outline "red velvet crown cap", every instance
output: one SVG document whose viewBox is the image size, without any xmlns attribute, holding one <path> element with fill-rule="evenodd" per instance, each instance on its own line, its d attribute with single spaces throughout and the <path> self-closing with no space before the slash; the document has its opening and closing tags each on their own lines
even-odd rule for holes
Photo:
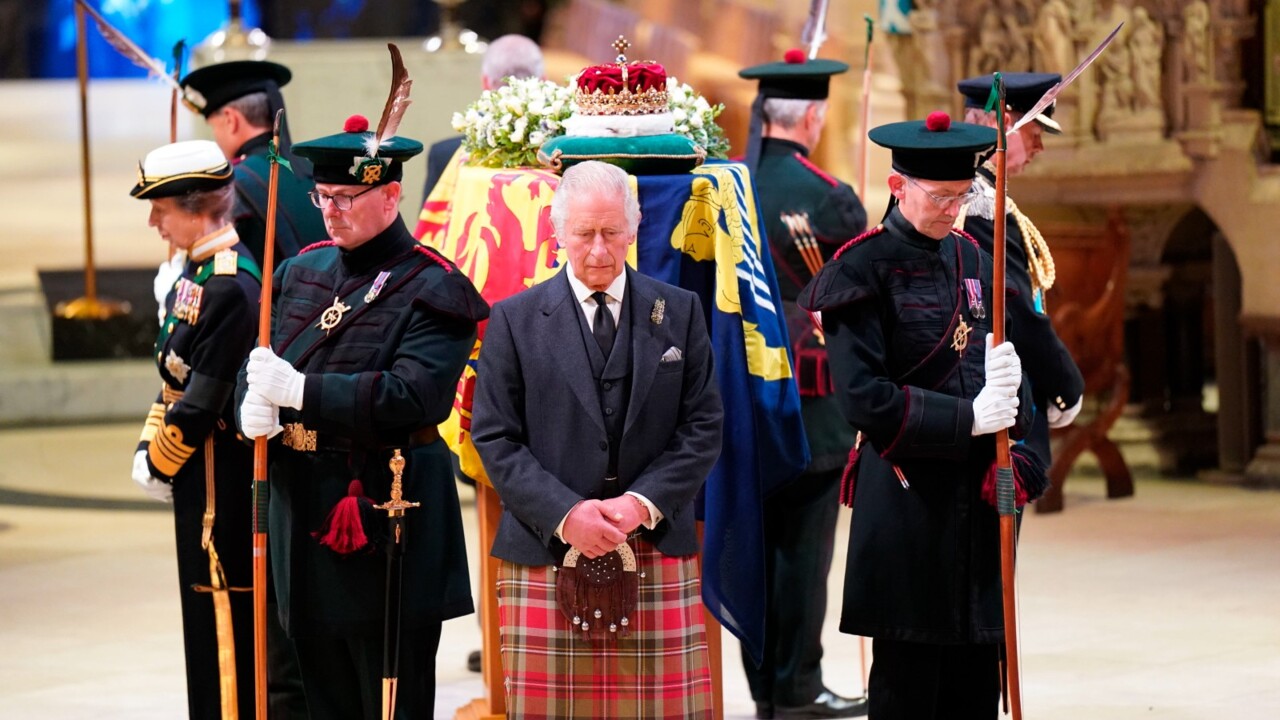
<svg viewBox="0 0 1280 720">
<path fill-rule="evenodd" d="M 616 94 L 625 89 L 633 93 L 646 92 L 652 90 L 663 91 L 667 90 L 667 75 L 665 69 L 661 64 L 653 62 L 631 62 L 625 64 L 626 79 L 624 84 L 624 66 L 617 64 L 598 65 L 585 68 L 578 78 L 577 85 L 579 92 L 592 93 L 597 91 L 607 94 Z"/>
</svg>

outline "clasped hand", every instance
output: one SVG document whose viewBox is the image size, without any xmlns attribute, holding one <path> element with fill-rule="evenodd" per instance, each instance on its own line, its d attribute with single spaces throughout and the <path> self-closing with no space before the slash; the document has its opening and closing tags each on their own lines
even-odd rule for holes
<svg viewBox="0 0 1280 720">
<path fill-rule="evenodd" d="M 613 550 L 647 519 L 648 510 L 632 496 L 623 495 L 609 500 L 584 500 L 574 507 L 566 518 L 561 534 L 565 542 L 577 549 L 589 558 L 599 557 Z"/>
</svg>

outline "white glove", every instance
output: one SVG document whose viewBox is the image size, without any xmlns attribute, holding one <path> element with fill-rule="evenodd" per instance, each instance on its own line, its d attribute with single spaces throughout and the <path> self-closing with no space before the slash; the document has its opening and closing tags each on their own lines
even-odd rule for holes
<svg viewBox="0 0 1280 720">
<path fill-rule="evenodd" d="M 157 273 L 153 282 L 153 292 L 158 304 L 158 321 L 162 326 L 166 318 L 166 298 L 182 274 L 187 257 L 185 250 L 177 250 L 169 260 L 163 262 L 159 265 Z"/>
<path fill-rule="evenodd" d="M 305 382 L 305 375 L 295 369 L 292 365 L 276 356 L 269 347 L 257 347 L 250 352 L 247 368 L 247 381 L 251 391 L 255 391 L 275 405 L 302 410 Z"/>
<path fill-rule="evenodd" d="M 248 439 L 256 439 L 264 436 L 269 439 L 282 431 L 282 427 L 279 421 L 279 407 L 251 388 L 247 391 L 240 407 L 240 429 Z"/>
<path fill-rule="evenodd" d="M 1060 428 L 1065 427 L 1071 424 L 1079 413 L 1082 407 L 1083 397 L 1081 396 L 1074 405 L 1065 411 L 1059 410 L 1055 404 L 1050 403 L 1047 412 L 1047 417 L 1049 428 Z"/>
<path fill-rule="evenodd" d="M 987 387 L 1011 387 L 1016 391 L 1021 384 L 1022 372 L 1020 359 L 1016 352 L 1012 342 L 1006 341 L 996 347 L 992 347 L 993 338 L 992 334 L 986 334 L 985 381 Z"/>
<path fill-rule="evenodd" d="M 135 455 L 132 472 L 133 479 L 148 496 L 158 501 L 172 503 L 172 488 L 171 484 L 155 478 L 151 475 L 147 461 L 147 452 L 143 450 L 138 450 Z"/>
<path fill-rule="evenodd" d="M 985 386 L 973 401 L 973 424 L 970 435 L 976 436 L 993 433 L 1012 426 L 1015 422 L 1020 401 L 1017 395 L 1017 387 Z"/>
</svg>

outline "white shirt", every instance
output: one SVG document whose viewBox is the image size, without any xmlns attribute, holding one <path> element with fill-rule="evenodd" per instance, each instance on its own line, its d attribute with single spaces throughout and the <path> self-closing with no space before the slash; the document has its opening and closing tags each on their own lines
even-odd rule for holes
<svg viewBox="0 0 1280 720">
<path fill-rule="evenodd" d="M 595 291 L 589 288 L 576 277 L 571 264 L 567 264 L 566 275 L 572 291 L 581 309 L 584 313 L 588 327 L 593 330 L 597 304 L 592 296 Z M 616 328 L 619 324 L 622 298 L 625 292 L 627 274 L 624 270 L 617 276 L 604 292 L 607 296 L 606 308 L 610 311 L 614 319 Z M 638 493 L 629 491 L 625 494 L 635 496 L 649 511 L 649 520 L 642 524 L 651 531 L 664 517 L 649 499 Z M 555 536 L 563 541 L 562 533 L 567 514 L 555 529 Z"/>
<path fill-rule="evenodd" d="M 566 270 L 571 289 L 586 317 L 588 328 L 594 331 L 594 321 L 597 303 L 592 296 L 595 291 L 587 287 L 576 277 L 570 263 Z M 626 271 L 618 275 L 605 290 L 607 297 L 606 307 L 614 317 L 615 329 L 619 324 L 622 299 L 625 293 L 626 281 Z"/>
</svg>

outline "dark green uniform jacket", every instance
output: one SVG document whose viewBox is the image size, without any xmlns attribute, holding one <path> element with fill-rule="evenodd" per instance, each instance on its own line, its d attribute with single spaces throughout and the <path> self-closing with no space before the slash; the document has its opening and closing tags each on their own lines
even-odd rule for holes
<svg viewBox="0 0 1280 720">
<path fill-rule="evenodd" d="M 1007 336 L 1015 345 L 1031 383 L 1032 396 L 1038 411 L 1027 441 L 1047 465 L 1050 461 L 1049 432 L 1046 410 L 1052 404 L 1065 411 L 1075 405 L 1084 389 L 1083 378 L 1071 355 L 1056 334 L 1049 316 L 1037 304 L 1030 277 L 1025 242 L 1012 213 L 1008 213 L 1006 224 L 1006 283 L 1010 291 L 1008 309 L 1017 327 L 1017 334 Z M 979 168 L 979 178 L 976 185 L 984 191 L 984 198 L 970 205 L 963 228 L 976 238 L 983 249 L 989 253 L 993 253 L 994 231 L 994 176 L 987 167 Z"/>
<path fill-rule="evenodd" d="M 257 262 L 262 263 L 265 242 L 270 164 L 268 157 L 270 133 L 265 133 L 248 141 L 241 147 L 233 161 L 235 177 L 236 197 L 233 215 L 237 232 Z M 295 173 L 281 167 L 278 180 L 275 263 L 296 255 L 301 248 L 326 239 L 327 235 L 320 210 L 313 205 L 307 193 L 315 187 L 313 181 L 303 173 L 305 160 L 298 159 L 294 167 Z"/>
<path fill-rule="evenodd" d="M 282 619 L 290 636 L 382 633 L 384 617 L 386 559 L 382 551 L 340 556 L 313 537 L 355 478 L 363 482 L 364 494 L 378 504 L 388 499 L 391 479 L 388 463 L 393 448 L 401 448 L 407 461 L 403 481 L 403 498 L 422 505 L 407 511 L 403 575 L 402 626 L 406 633 L 432 622 L 470 613 L 472 605 L 459 503 L 447 446 L 439 438 L 420 445 L 422 432 L 447 418 L 453 403 L 457 382 L 474 345 L 478 322 L 488 317 L 488 308 L 468 279 L 450 263 L 417 243 L 398 217 L 385 231 L 349 253 L 326 242 L 284 263 L 276 273 L 272 333 L 274 350 L 306 375 L 303 410 L 282 409 L 281 423 L 299 423 L 316 433 L 315 451 L 286 448 L 278 435 L 271 448 L 270 552 Z M 350 308 L 328 332 L 318 327 L 323 310 L 335 306 L 335 297 Z M 377 522 L 386 523 L 385 513 L 378 513 Z M 385 271 L 381 289 L 373 290 Z"/>
<path fill-rule="evenodd" d="M 992 643 L 1003 637 L 997 511 L 980 498 L 981 481 L 994 456 L 993 436 L 970 437 L 973 420 L 972 400 L 984 385 L 984 337 L 990 329 L 992 259 L 971 240 L 954 233 L 940 241 L 920 235 L 895 207 L 885 219 L 884 230 L 843 248 L 801 295 L 800 305 L 822 314 L 838 401 L 850 424 L 865 434 L 857 466 L 841 625 L 842 632 L 878 638 L 933 643 Z M 1019 417 L 1010 435 L 1019 438 L 1031 422 L 1030 397 L 1023 382 Z M 976 312 L 959 277 L 980 279 L 983 313 Z M 951 345 L 962 320 L 971 330 L 963 352 Z"/>
<path fill-rule="evenodd" d="M 854 437 L 829 392 L 829 385 L 816 376 L 826 376 L 825 357 L 809 316 L 795 304 L 800 290 L 813 277 L 801 256 L 789 226 L 781 220 L 784 214 L 806 216 L 823 263 L 848 240 L 862 233 L 866 223 L 865 210 L 851 187 L 822 171 L 807 158 L 808 150 L 803 145 L 786 140 L 765 137 L 755 182 L 769 246 L 773 256 L 793 350 L 797 380 L 801 384 L 802 414 L 812 459 L 807 472 L 832 471 L 844 465 Z"/>
<path fill-rule="evenodd" d="M 193 585 L 210 585 L 209 557 L 202 547 L 202 520 L 206 507 L 206 439 L 212 437 L 216 512 L 212 538 L 230 587 L 252 586 L 251 498 L 252 450 L 237 440 L 231 401 L 238 369 L 254 343 L 260 295 L 259 271 L 228 226 L 223 251 L 190 260 L 166 300 L 167 317 L 156 343 L 156 359 L 165 389 L 152 406 L 138 449 L 146 451 L 152 477 L 172 481 L 180 598 L 182 607 L 189 709 L 190 718 L 221 718 L 217 636 L 212 595 L 194 591 Z M 230 595 L 242 718 L 253 712 L 252 593 L 234 592 Z"/>
</svg>

